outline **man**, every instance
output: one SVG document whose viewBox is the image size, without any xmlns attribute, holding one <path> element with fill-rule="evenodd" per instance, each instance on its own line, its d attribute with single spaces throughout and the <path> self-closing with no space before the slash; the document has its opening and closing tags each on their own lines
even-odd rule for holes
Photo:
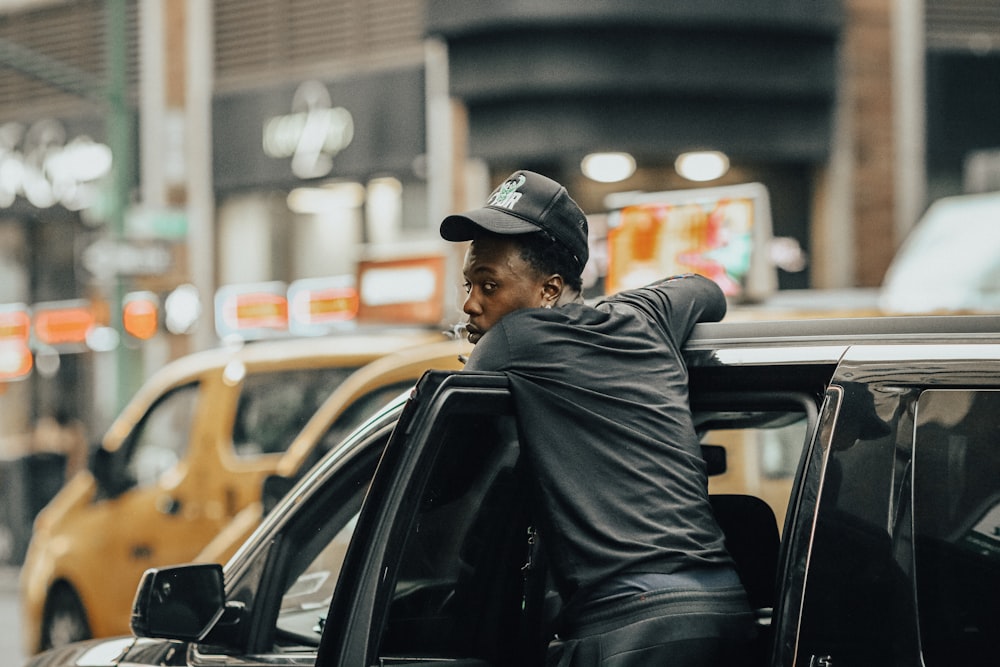
<svg viewBox="0 0 1000 667">
<path fill-rule="evenodd" d="M 509 376 L 525 453 L 542 508 L 538 528 L 563 605 L 556 639 L 548 646 L 551 665 L 733 665 L 753 631 L 752 616 L 708 500 L 706 471 L 688 405 L 687 376 L 680 349 L 696 322 L 721 320 L 727 304 L 717 284 L 697 275 L 678 276 L 607 298 L 594 307 L 584 303 L 580 276 L 588 259 L 587 218 L 560 184 L 537 173 L 518 170 L 496 189 L 483 208 L 444 218 L 439 232 L 447 241 L 471 241 L 464 264 L 468 340 L 476 344 L 465 369 L 504 372 Z"/>
</svg>

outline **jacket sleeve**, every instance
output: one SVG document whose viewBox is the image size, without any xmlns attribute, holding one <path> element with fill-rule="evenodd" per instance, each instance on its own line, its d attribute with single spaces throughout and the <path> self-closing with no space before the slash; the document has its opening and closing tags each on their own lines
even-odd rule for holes
<svg viewBox="0 0 1000 667">
<path fill-rule="evenodd" d="M 727 304 L 725 296 L 718 284 L 703 276 L 696 274 L 683 274 L 664 279 L 642 288 L 620 293 L 609 298 L 606 303 L 627 305 L 640 311 L 657 323 L 662 330 L 681 347 L 696 323 L 720 321 L 726 314 Z"/>
</svg>

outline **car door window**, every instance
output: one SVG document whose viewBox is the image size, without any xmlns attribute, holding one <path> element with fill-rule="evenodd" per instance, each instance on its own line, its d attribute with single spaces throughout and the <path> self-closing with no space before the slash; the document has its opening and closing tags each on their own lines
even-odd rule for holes
<svg viewBox="0 0 1000 667">
<path fill-rule="evenodd" d="M 1000 634 L 1000 390 L 929 390 L 922 393 L 917 408 L 913 485 L 914 553 L 921 645 L 925 664 L 929 667 L 963 664 L 987 664 L 996 660 L 996 639 Z"/>
<path fill-rule="evenodd" d="M 528 549 L 525 496 L 517 464 L 519 451 L 513 416 L 450 415 L 430 476 L 422 490 L 398 561 L 397 574 L 380 651 L 386 663 L 404 657 L 480 660 L 487 664 L 518 664 L 512 653 L 518 649 L 518 631 L 523 605 L 523 577 L 521 571 Z"/>
<path fill-rule="evenodd" d="M 176 388 L 165 395 L 153 405 L 133 432 L 126 446 L 129 453 L 126 469 L 129 479 L 141 488 L 155 484 L 162 474 L 177 464 L 184 456 L 188 448 L 196 407 L 198 403 L 199 385 L 195 383 Z"/>
<path fill-rule="evenodd" d="M 331 601 L 349 544 L 356 526 L 358 514 L 354 512 L 338 529 L 301 573 L 297 575 L 282 595 L 276 626 L 276 636 L 278 643 L 286 648 L 291 645 L 317 646 L 325 623 L 325 615 Z M 344 509 L 360 506 L 363 495 L 360 491 L 345 501 Z"/>
<path fill-rule="evenodd" d="M 280 599 L 274 607 L 273 639 L 268 642 L 273 651 L 284 653 L 315 650 L 319 643 L 329 605 L 338 582 L 345 555 L 352 539 L 359 512 L 379 458 L 391 432 L 391 423 L 369 435 L 363 442 L 350 445 L 350 452 L 317 492 L 301 503 L 294 518 L 276 544 L 275 571 L 271 576 L 279 580 Z"/>
<path fill-rule="evenodd" d="M 284 452 L 297 434 L 325 400 L 357 367 L 329 367 L 247 374 L 242 386 L 233 429 L 233 445 L 238 457 L 251 457 Z"/>
<path fill-rule="evenodd" d="M 782 636 L 783 650 L 795 646 L 797 664 L 873 665 L 890 664 L 917 664 L 910 554 L 909 479 L 914 432 L 912 416 L 918 389 L 887 389 L 846 381 L 840 391 L 839 416 L 828 440 L 814 450 L 822 465 L 810 470 L 810 479 L 822 481 L 811 529 L 806 527 L 811 517 L 801 514 L 800 530 L 811 530 L 797 637 Z"/>
</svg>

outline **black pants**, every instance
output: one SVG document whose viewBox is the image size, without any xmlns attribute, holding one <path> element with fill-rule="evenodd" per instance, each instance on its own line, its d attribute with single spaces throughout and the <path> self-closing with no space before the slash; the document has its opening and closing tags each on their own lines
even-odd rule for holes
<svg viewBox="0 0 1000 667">
<path fill-rule="evenodd" d="M 734 667 L 752 664 L 751 649 L 757 630 L 742 587 L 706 591 L 667 591 L 631 594 L 588 606 L 549 646 L 547 664 L 553 667 L 640 667 L 664 666 L 675 667 Z"/>
</svg>

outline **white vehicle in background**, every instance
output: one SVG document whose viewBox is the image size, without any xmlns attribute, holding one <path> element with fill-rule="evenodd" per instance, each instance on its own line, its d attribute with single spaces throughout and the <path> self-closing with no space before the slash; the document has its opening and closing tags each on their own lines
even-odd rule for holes
<svg viewBox="0 0 1000 667">
<path fill-rule="evenodd" d="M 889 313 L 924 313 L 950 311 L 975 312 L 995 312 L 1000 310 L 1000 192 L 941 198 L 932 204 L 901 246 L 886 275 L 880 297 L 880 308 Z"/>
</svg>

